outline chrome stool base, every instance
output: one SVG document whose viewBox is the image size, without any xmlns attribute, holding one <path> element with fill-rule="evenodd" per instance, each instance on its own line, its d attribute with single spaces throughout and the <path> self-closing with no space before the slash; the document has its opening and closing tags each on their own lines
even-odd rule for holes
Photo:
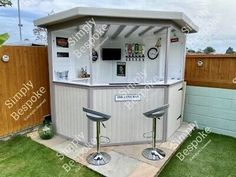
<svg viewBox="0 0 236 177">
<path fill-rule="evenodd" d="M 142 155 L 146 158 L 150 160 L 156 161 L 159 160 L 163 159 L 165 156 L 165 152 L 160 149 L 156 148 L 147 148 L 143 150 Z"/>
<path fill-rule="evenodd" d="M 106 164 L 111 160 L 111 156 L 105 152 L 98 152 L 90 154 L 87 158 L 87 162 L 90 164 L 97 166 L 105 165 Z"/>
</svg>

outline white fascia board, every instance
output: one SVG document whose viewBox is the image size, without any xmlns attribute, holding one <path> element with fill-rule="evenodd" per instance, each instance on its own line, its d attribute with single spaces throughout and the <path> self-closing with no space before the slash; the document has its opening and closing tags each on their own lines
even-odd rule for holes
<svg viewBox="0 0 236 177">
<path fill-rule="evenodd" d="M 84 7 L 77 7 L 72 9 L 58 13 L 33 21 L 36 26 L 46 27 L 51 25 L 56 24 L 70 20 L 83 17 L 101 17 L 126 18 L 139 19 L 170 20 L 174 22 L 180 26 L 187 24 L 188 25 L 192 28 L 192 32 L 197 32 L 198 28 L 184 13 L 180 12 L 175 12 L 153 11 L 136 10 L 120 9 L 100 8 Z"/>
</svg>

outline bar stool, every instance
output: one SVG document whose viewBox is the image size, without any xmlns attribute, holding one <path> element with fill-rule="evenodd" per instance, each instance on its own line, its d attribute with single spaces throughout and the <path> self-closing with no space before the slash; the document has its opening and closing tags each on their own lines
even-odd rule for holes
<svg viewBox="0 0 236 177">
<path fill-rule="evenodd" d="M 105 128 L 103 122 L 108 120 L 112 117 L 111 116 L 95 111 L 87 108 L 83 108 L 83 111 L 86 112 L 86 115 L 89 120 L 96 122 L 96 141 L 97 145 L 96 152 L 91 154 L 87 157 L 87 162 L 90 164 L 97 166 L 104 165 L 108 163 L 111 159 L 110 155 L 105 152 L 100 152 L 100 123 L 102 123 Z"/>
<path fill-rule="evenodd" d="M 152 132 L 152 148 L 147 148 L 143 150 L 142 155 L 146 158 L 150 160 L 156 161 L 164 158 L 165 156 L 165 152 L 160 149 L 156 148 L 156 135 L 157 137 L 156 130 L 156 119 L 160 119 L 166 112 L 166 111 L 169 106 L 168 104 L 165 105 L 160 107 L 156 109 L 143 113 L 147 118 L 149 118 L 153 119 Z"/>
</svg>

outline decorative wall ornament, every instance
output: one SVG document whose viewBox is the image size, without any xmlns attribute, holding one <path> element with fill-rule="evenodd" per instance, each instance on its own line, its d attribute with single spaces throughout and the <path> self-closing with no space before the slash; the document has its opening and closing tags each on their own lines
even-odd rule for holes
<svg viewBox="0 0 236 177">
<path fill-rule="evenodd" d="M 204 63 L 202 60 L 198 60 L 197 62 L 197 66 L 200 67 L 201 67 L 205 64 Z"/>
<path fill-rule="evenodd" d="M 2 57 L 2 61 L 6 63 L 9 61 L 10 57 L 7 55 L 3 55 Z"/>
<path fill-rule="evenodd" d="M 93 62 L 97 61 L 98 57 L 98 55 L 97 51 L 94 50 L 96 49 L 92 49 L 92 61 L 95 61 Z"/>
</svg>

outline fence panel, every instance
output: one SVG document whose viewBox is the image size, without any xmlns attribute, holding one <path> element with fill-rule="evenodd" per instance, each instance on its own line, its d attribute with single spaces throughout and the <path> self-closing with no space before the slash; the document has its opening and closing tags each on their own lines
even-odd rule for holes
<svg viewBox="0 0 236 177">
<path fill-rule="evenodd" d="M 185 80 L 186 80 L 188 85 L 197 86 L 203 86 L 210 87 L 235 89 L 236 87 L 236 55 L 187 55 L 186 61 Z M 202 66 L 201 64 L 202 61 Z"/>
<path fill-rule="evenodd" d="M 50 113 L 49 86 L 49 78 L 47 52 L 47 47 L 11 46 L 5 46 L 0 48 L 0 58 L 5 55 L 9 56 L 9 61 L 7 62 L 0 61 L 0 103 L 1 107 L 0 118 L 0 137 L 32 127 L 37 125 L 42 122 L 42 117 Z"/>
</svg>

